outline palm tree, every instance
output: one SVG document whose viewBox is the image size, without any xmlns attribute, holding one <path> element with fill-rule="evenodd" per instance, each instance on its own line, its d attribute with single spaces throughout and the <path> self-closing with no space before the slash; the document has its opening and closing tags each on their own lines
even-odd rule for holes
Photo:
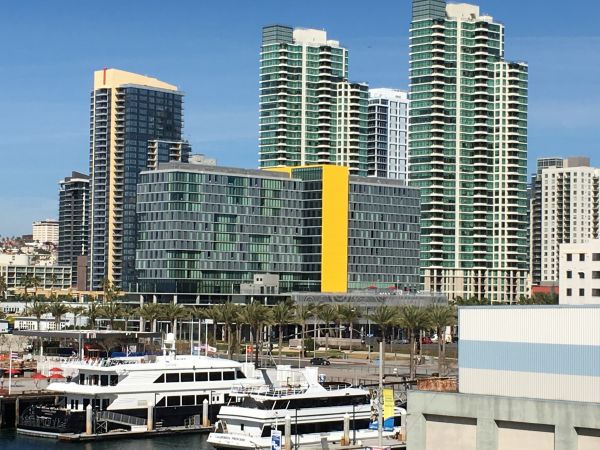
<svg viewBox="0 0 600 450">
<path fill-rule="evenodd" d="M 167 304 L 161 305 L 160 312 L 160 317 L 164 318 L 170 322 L 170 331 L 176 335 L 176 324 L 177 320 L 184 319 L 189 317 L 189 312 L 181 305 L 174 303 L 169 303 Z"/>
<path fill-rule="evenodd" d="M 0 277 L 0 299 L 2 300 L 6 299 L 6 295 L 8 287 L 5 279 Z"/>
<path fill-rule="evenodd" d="M 136 309 L 129 306 L 123 306 L 121 313 L 121 317 L 125 320 L 124 329 L 126 331 L 128 331 L 129 326 L 129 322 L 136 314 Z"/>
<path fill-rule="evenodd" d="M 380 327 L 381 337 L 382 341 L 385 342 L 385 337 L 388 330 L 396 321 L 398 312 L 397 308 L 383 304 L 380 304 L 369 316 L 370 320 Z"/>
<path fill-rule="evenodd" d="M 347 324 L 349 328 L 350 332 L 349 336 L 351 341 L 350 342 L 350 350 L 352 350 L 352 338 L 353 326 L 356 321 L 362 316 L 362 311 L 359 306 L 347 304 L 340 304 L 339 307 L 339 314 L 340 320 Z"/>
<path fill-rule="evenodd" d="M 438 339 L 438 375 L 441 376 L 442 372 L 442 368 L 445 362 L 445 336 L 447 327 L 455 325 L 456 321 L 456 312 L 454 308 L 450 306 L 433 306 L 427 309 L 430 324 L 436 331 Z"/>
<path fill-rule="evenodd" d="M 29 275 L 25 275 L 20 279 L 20 283 L 24 291 L 25 310 L 28 306 L 29 294 L 29 289 L 32 288 L 33 290 L 33 298 L 37 297 L 37 288 L 40 286 L 41 282 L 40 278 L 35 276 Z"/>
<path fill-rule="evenodd" d="M 107 278 L 102 279 L 103 294 L 103 298 L 104 302 L 111 302 L 116 300 L 122 295 L 120 291 L 116 285 L 111 281 Z"/>
<path fill-rule="evenodd" d="M 143 322 L 140 330 L 145 330 L 145 322 L 147 321 L 151 322 L 151 331 L 156 333 L 156 322 L 159 317 L 161 317 L 161 306 L 155 303 L 146 303 L 137 310 Z"/>
<path fill-rule="evenodd" d="M 61 321 L 63 316 L 69 312 L 69 307 L 60 301 L 54 301 L 49 304 L 48 308 L 48 312 L 51 313 L 54 318 L 56 329 L 59 330 L 61 329 Z"/>
<path fill-rule="evenodd" d="M 81 316 L 86 312 L 86 308 L 82 306 L 72 306 L 74 307 L 70 307 L 70 311 L 74 316 L 74 327 L 76 330 L 78 326 L 78 322 L 77 318 Z"/>
<path fill-rule="evenodd" d="M 258 346 L 262 344 L 262 328 L 271 321 L 271 312 L 269 308 L 256 301 L 245 306 L 241 311 L 240 316 L 240 320 L 250 326 L 251 330 L 252 344 L 255 349 L 255 367 L 259 368 L 259 355 Z"/>
<path fill-rule="evenodd" d="M 115 329 L 114 325 L 117 318 L 121 317 L 123 310 L 123 305 L 115 301 L 111 300 L 112 301 L 105 302 L 100 308 L 100 317 L 109 320 L 111 330 Z"/>
<path fill-rule="evenodd" d="M 88 319 L 88 325 L 92 329 L 96 329 L 97 319 L 100 318 L 102 313 L 101 308 L 96 302 L 89 302 L 88 305 L 86 315 Z"/>
<path fill-rule="evenodd" d="M 429 318 L 426 310 L 412 305 L 401 307 L 398 312 L 397 321 L 399 326 L 408 330 L 409 336 L 410 365 L 409 370 L 411 379 L 414 379 L 416 375 L 415 354 L 416 349 L 415 346 L 417 336 L 422 329 L 426 329 L 429 325 Z"/>
<path fill-rule="evenodd" d="M 295 316 L 297 323 L 301 326 L 300 343 L 300 355 L 304 356 L 305 352 L 304 345 L 304 341 L 306 329 L 306 325 L 308 321 L 314 316 L 314 312 L 316 308 L 315 304 L 311 303 L 307 303 L 305 304 L 299 304 L 296 308 L 296 312 Z"/>
<path fill-rule="evenodd" d="M 239 306 L 230 302 L 225 303 L 214 307 L 217 311 L 218 321 L 223 323 L 226 328 L 227 352 L 229 358 L 233 357 L 232 356 L 232 328 L 233 324 L 239 321 L 240 310 Z"/>
<path fill-rule="evenodd" d="M 332 322 L 336 321 L 338 317 L 338 313 L 337 308 L 331 305 L 324 305 L 323 307 L 319 308 L 318 315 L 319 320 L 323 321 L 325 325 L 325 347 L 327 352 L 329 349 L 328 342 L 329 344 L 329 326 Z"/>
<path fill-rule="evenodd" d="M 48 312 L 48 305 L 41 302 L 34 301 L 31 306 L 27 308 L 26 312 L 27 314 L 36 318 L 37 326 L 37 331 L 41 330 L 41 317 Z"/>
<path fill-rule="evenodd" d="M 295 317 L 295 308 L 293 302 L 289 301 L 280 302 L 272 308 L 273 322 L 278 325 L 278 364 L 281 365 L 282 361 L 283 333 L 285 326 L 291 324 Z"/>
</svg>

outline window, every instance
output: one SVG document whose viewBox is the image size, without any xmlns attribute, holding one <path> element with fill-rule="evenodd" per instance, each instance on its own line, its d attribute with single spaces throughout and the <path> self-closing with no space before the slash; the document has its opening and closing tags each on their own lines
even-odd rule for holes
<svg viewBox="0 0 600 450">
<path fill-rule="evenodd" d="M 566 260 L 570 262 L 571 260 L 572 262 L 572 254 L 567 254 L 566 256 Z"/>
<path fill-rule="evenodd" d="M 177 382 L 181 381 L 179 379 L 179 373 L 167 373 L 166 376 L 166 382 L 168 383 Z"/>
<path fill-rule="evenodd" d="M 171 407 L 174 406 L 181 406 L 181 398 L 178 396 L 171 396 L 167 397 L 167 406 Z"/>
<path fill-rule="evenodd" d="M 153 382 L 156 383 L 163 383 L 165 382 L 165 378 L 164 374 L 162 374 Z"/>
<path fill-rule="evenodd" d="M 194 373 L 182 373 L 181 376 L 181 382 L 193 382 L 194 380 Z"/>
<path fill-rule="evenodd" d="M 222 381 L 222 376 L 221 372 L 210 372 L 209 375 L 210 381 Z"/>
<path fill-rule="evenodd" d="M 246 378 L 244 374 L 241 370 L 237 370 L 236 373 L 236 378 L 238 379 L 242 379 Z"/>
<path fill-rule="evenodd" d="M 205 372 L 196 372 L 195 375 L 195 381 L 206 381 L 208 380 L 207 373 Z"/>
<path fill-rule="evenodd" d="M 567 279 L 572 279 L 572 271 L 567 271 L 566 274 Z"/>
<path fill-rule="evenodd" d="M 196 395 L 196 404 L 198 405 L 202 405 L 204 401 L 205 400 L 209 401 L 209 396 L 207 395 Z"/>
<path fill-rule="evenodd" d="M 233 380 L 235 379 L 233 371 L 227 371 L 223 372 L 223 380 Z"/>
<path fill-rule="evenodd" d="M 592 289 L 592 297 L 600 297 L 600 289 Z"/>
<path fill-rule="evenodd" d="M 585 254 L 579 254 L 579 261 L 581 262 L 585 261 Z"/>
<path fill-rule="evenodd" d="M 600 279 L 600 271 L 593 271 L 592 274 L 592 279 Z"/>
<path fill-rule="evenodd" d="M 579 290 L 579 296 L 581 297 L 585 296 L 585 289 L 581 288 Z"/>
<path fill-rule="evenodd" d="M 585 274 L 584 272 L 580 272 L 578 273 L 579 279 L 585 279 Z"/>
<path fill-rule="evenodd" d="M 566 295 L 570 297 L 571 295 L 572 297 L 572 289 L 570 288 L 569 287 L 566 291 Z"/>
<path fill-rule="evenodd" d="M 600 253 L 593 253 L 592 256 L 592 261 L 600 261 Z"/>
<path fill-rule="evenodd" d="M 193 395 L 183 395 L 181 399 L 181 405 L 183 406 L 187 406 L 194 405 L 195 403 L 195 396 Z"/>
</svg>

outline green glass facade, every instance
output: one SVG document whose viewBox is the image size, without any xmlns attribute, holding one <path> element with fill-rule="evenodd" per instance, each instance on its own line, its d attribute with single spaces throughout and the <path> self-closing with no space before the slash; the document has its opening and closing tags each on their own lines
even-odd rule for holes
<svg viewBox="0 0 600 450">
<path fill-rule="evenodd" d="M 263 41 L 261 49 L 260 74 L 260 139 L 259 164 L 261 168 L 318 164 L 335 164 L 348 166 L 353 174 L 366 175 L 366 130 L 368 110 L 368 93 L 366 85 L 348 83 L 348 51 L 336 41 L 327 40 L 324 32 L 316 30 L 298 30 L 278 25 L 263 28 Z M 307 37 L 311 32 L 316 36 Z"/>
<path fill-rule="evenodd" d="M 323 218 L 323 172 L 319 166 L 293 169 L 292 173 L 204 166 L 172 163 L 160 165 L 158 170 L 142 172 L 138 187 L 137 206 L 138 232 L 136 266 L 140 292 L 202 293 L 219 294 L 238 293 L 240 283 L 251 282 L 254 274 L 271 273 L 280 275 L 280 292 L 302 291 L 319 292 L 321 288 Z M 348 288 L 353 289 L 375 286 L 418 289 L 419 225 L 419 192 L 398 181 L 349 177 L 348 256 Z"/>
<path fill-rule="evenodd" d="M 411 185 L 421 188 L 422 215 L 421 224 L 421 262 L 426 290 L 446 292 L 451 297 L 476 297 L 502 302 L 516 301 L 525 292 L 528 267 L 527 250 L 527 123 L 528 71 L 527 64 L 504 62 L 504 27 L 488 16 L 480 16 L 478 7 L 462 4 L 449 6 L 446 19 L 414 16 L 410 33 L 410 98 L 411 102 L 409 136 Z"/>
</svg>

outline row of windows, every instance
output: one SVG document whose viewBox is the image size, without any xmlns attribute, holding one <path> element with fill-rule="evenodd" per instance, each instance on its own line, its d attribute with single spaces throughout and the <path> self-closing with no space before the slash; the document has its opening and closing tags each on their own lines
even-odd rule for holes
<svg viewBox="0 0 600 450">
<path fill-rule="evenodd" d="M 161 374 L 153 383 L 166 383 L 193 382 L 218 381 L 228 381 L 238 379 L 246 378 L 244 374 L 239 370 L 235 371 L 231 371 L 191 372 L 173 372 Z"/>
</svg>

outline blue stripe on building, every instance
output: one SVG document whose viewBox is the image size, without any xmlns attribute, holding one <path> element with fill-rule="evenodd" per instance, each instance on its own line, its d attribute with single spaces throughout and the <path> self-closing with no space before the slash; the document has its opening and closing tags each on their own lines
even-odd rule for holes
<svg viewBox="0 0 600 450">
<path fill-rule="evenodd" d="M 460 341 L 459 348 L 459 367 L 463 368 L 552 374 L 600 377 L 600 346 L 529 343 L 515 342 L 471 341 Z"/>
</svg>

